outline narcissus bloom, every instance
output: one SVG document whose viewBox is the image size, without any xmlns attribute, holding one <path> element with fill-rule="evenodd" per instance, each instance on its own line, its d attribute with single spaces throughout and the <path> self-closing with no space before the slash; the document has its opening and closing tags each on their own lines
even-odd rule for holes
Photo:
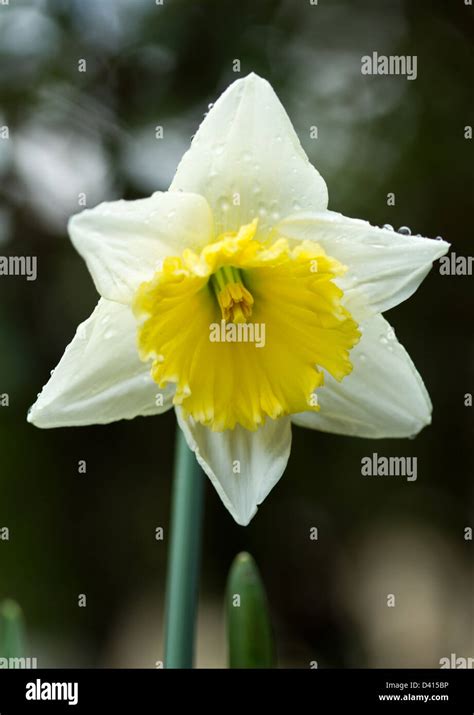
<svg viewBox="0 0 474 715">
<path fill-rule="evenodd" d="M 428 272 L 433 262 L 448 250 L 448 243 L 395 233 L 327 210 L 328 197 L 325 182 L 308 160 L 284 110 L 269 83 L 253 74 L 230 85 L 207 115 L 179 166 L 169 191 L 142 200 L 105 203 L 72 218 L 69 225 L 72 242 L 86 262 L 101 297 L 92 315 L 82 324 L 27 418 L 39 427 L 86 425 L 161 413 L 174 405 L 185 438 L 236 521 L 245 526 L 283 473 L 290 453 L 291 422 L 314 429 L 372 438 L 413 436 L 431 420 L 431 404 L 421 377 L 381 313 L 410 297 Z"/>
</svg>

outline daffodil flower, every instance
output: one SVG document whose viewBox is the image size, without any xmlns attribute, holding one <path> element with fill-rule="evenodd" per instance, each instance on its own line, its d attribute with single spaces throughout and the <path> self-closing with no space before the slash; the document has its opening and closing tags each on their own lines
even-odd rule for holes
<svg viewBox="0 0 474 715">
<path fill-rule="evenodd" d="M 291 423 L 318 430 L 371 438 L 412 436 L 431 421 L 431 402 L 420 376 L 382 313 L 408 298 L 449 245 L 445 242 L 401 234 L 327 210 L 328 196 L 325 181 L 307 159 L 289 119 L 269 83 L 253 74 L 232 84 L 209 111 L 182 160 L 168 192 L 158 192 L 145 200 L 108 202 L 74 216 L 68 225 L 73 244 L 84 258 L 101 298 L 91 316 L 81 325 L 29 414 L 29 421 L 40 427 L 84 425 L 158 414 L 173 406 L 187 442 L 237 523 L 246 525 L 285 470 L 291 446 Z M 264 328 L 264 344 L 252 341 L 252 328 Z"/>
</svg>

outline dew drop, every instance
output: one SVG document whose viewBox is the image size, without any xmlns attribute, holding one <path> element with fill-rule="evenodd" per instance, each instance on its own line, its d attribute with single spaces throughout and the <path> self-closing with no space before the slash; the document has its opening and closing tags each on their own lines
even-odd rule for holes
<svg viewBox="0 0 474 715">
<path fill-rule="evenodd" d="M 405 226 L 401 226 L 398 230 L 398 233 L 404 235 L 411 235 L 411 231 L 409 227 Z"/>
<path fill-rule="evenodd" d="M 387 223 L 383 225 L 383 229 L 389 230 L 390 231 L 394 231 L 394 229 L 392 225 Z"/>
<path fill-rule="evenodd" d="M 105 332 L 104 337 L 106 340 L 110 339 L 115 336 L 115 331 L 111 329 L 110 329 Z"/>
<path fill-rule="evenodd" d="M 270 206 L 269 211 L 272 222 L 278 222 L 280 218 L 280 214 L 277 202 L 273 201 Z"/>
<path fill-rule="evenodd" d="M 445 239 L 441 236 L 437 236 L 436 235 L 435 240 L 439 241 L 443 241 Z"/>
<path fill-rule="evenodd" d="M 54 367 L 51 371 L 50 369 L 50 376 L 52 376 L 54 374 L 55 370 L 55 369 Z"/>
<path fill-rule="evenodd" d="M 212 109 L 214 105 L 215 104 L 211 102 L 211 103 L 208 104 L 208 110 Z"/>
<path fill-rule="evenodd" d="M 226 212 L 229 210 L 230 206 L 229 200 L 225 197 L 221 197 L 218 202 L 219 208 L 220 206 L 221 211 Z"/>
<path fill-rule="evenodd" d="M 361 362 L 366 362 L 366 358 L 367 359 L 365 354 L 361 353 L 359 356 L 360 363 Z"/>
<path fill-rule="evenodd" d="M 385 336 L 381 336 L 380 339 L 380 343 L 384 345 L 386 345 L 388 344 L 388 340 Z"/>
</svg>

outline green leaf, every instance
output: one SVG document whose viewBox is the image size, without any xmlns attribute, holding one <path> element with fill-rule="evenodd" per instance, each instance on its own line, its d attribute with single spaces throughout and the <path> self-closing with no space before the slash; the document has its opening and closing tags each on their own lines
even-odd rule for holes
<svg viewBox="0 0 474 715">
<path fill-rule="evenodd" d="M 230 570 L 227 584 L 226 597 L 226 606 L 229 654 L 229 668 L 270 668 L 275 666 L 275 651 L 266 595 L 263 583 L 255 561 L 250 554 L 243 552 L 236 556 Z"/>
<path fill-rule="evenodd" d="M 0 603 L 0 657 L 5 658 L 13 658 L 24 657 L 25 647 L 25 629 L 23 615 L 20 606 L 13 600 L 7 599 Z"/>
</svg>

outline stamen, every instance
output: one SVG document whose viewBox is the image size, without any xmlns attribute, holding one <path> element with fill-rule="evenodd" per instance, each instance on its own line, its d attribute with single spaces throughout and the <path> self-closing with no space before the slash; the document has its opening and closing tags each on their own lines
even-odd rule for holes
<svg viewBox="0 0 474 715">
<path fill-rule="evenodd" d="M 211 282 L 218 302 L 221 309 L 222 317 L 225 321 L 235 323 L 245 323 L 252 313 L 253 297 L 244 285 L 242 277 L 241 271 L 235 267 L 231 266 L 223 266 L 216 271 L 211 277 Z"/>
</svg>

